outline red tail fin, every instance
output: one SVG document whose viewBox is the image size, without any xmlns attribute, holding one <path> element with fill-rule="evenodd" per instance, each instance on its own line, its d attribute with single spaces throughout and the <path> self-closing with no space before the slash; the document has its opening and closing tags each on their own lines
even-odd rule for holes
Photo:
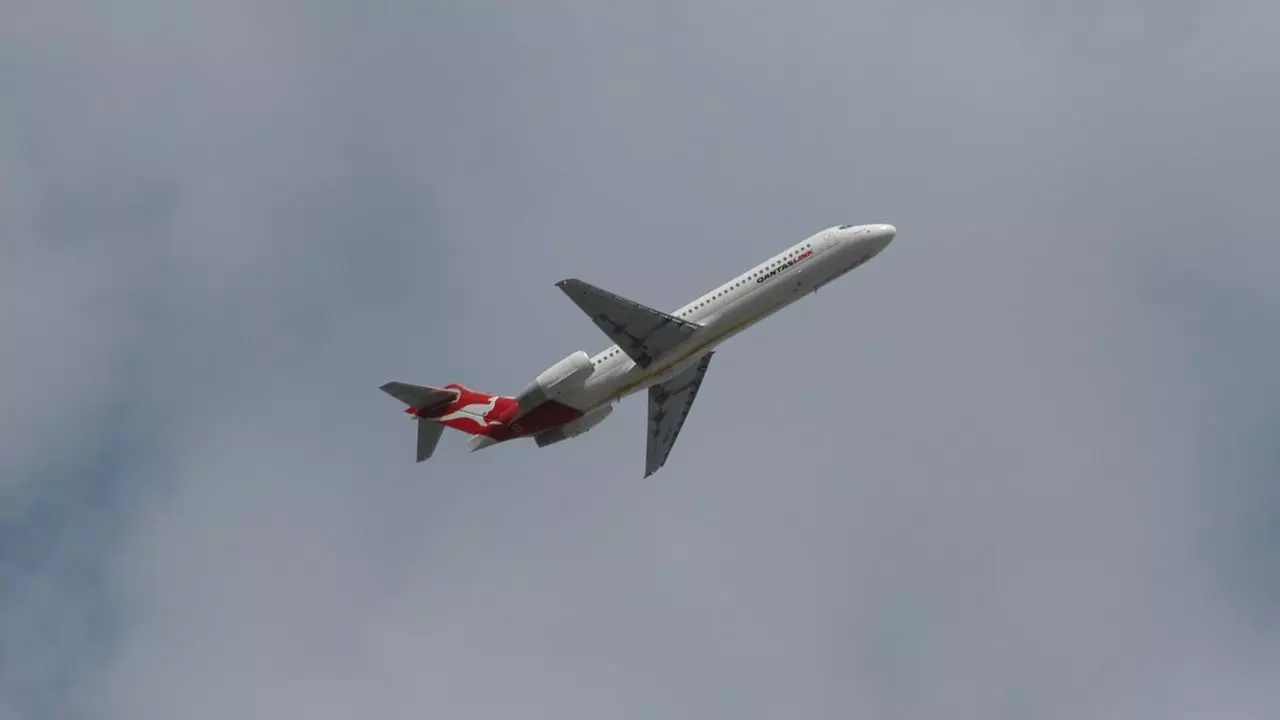
<svg viewBox="0 0 1280 720">
<path fill-rule="evenodd" d="M 387 383 L 382 389 L 408 405 L 406 412 L 420 419 L 429 420 L 472 435 L 488 435 L 496 428 L 508 422 L 518 409 L 518 402 L 511 397 L 479 392 L 458 384 L 447 385 L 443 388 L 435 388 L 409 385 L 404 383 Z"/>
</svg>

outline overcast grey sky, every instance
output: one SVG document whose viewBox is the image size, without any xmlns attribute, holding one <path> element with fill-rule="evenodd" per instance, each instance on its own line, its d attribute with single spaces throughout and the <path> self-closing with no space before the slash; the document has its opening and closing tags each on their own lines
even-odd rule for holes
<svg viewBox="0 0 1280 720">
<path fill-rule="evenodd" d="M 1272 718 L 1280 706 L 1280 284 L 1277 6 L 1271 2 L 892 3 L 628 2 L 259 3 L 0 2 L 0 584 L 0 719 L 403 718 Z M 900 236 L 878 259 L 722 348 L 665 470 L 643 481 L 644 403 L 633 397 L 589 435 L 542 450 L 521 443 L 467 455 L 461 435 L 448 434 L 430 464 L 414 465 L 412 427 L 377 386 L 390 379 L 512 393 L 565 353 L 609 342 L 552 284 L 574 275 L 645 303 L 670 309 L 820 228 L 843 222 L 893 222 Z"/>
</svg>

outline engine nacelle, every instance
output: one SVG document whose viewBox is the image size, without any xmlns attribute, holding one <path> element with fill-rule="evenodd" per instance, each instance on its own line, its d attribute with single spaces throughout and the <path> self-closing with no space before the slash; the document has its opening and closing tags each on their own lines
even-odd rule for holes
<svg viewBox="0 0 1280 720">
<path fill-rule="evenodd" d="M 540 386 L 550 399 L 562 394 L 565 390 L 580 386 L 595 368 L 586 352 L 579 350 L 558 362 L 537 376 L 535 383 Z"/>
<path fill-rule="evenodd" d="M 586 352 L 580 350 L 566 357 L 538 375 L 532 383 L 516 397 L 521 409 L 532 408 L 559 397 L 566 392 L 577 388 L 593 373 L 594 366 Z"/>
<path fill-rule="evenodd" d="M 610 404 L 592 410 L 581 417 L 563 426 L 545 431 L 535 436 L 535 441 L 538 447 L 542 447 L 583 434 L 597 425 L 610 415 L 614 406 Z"/>
</svg>

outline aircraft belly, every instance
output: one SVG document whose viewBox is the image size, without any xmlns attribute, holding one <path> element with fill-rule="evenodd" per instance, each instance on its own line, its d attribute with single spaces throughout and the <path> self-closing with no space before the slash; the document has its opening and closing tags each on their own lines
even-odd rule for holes
<svg viewBox="0 0 1280 720">
<path fill-rule="evenodd" d="M 549 429 L 561 426 L 582 417 L 585 413 L 579 409 L 568 406 L 557 400 L 551 400 L 541 404 L 509 425 L 500 425 L 493 428 L 488 435 L 493 441 L 500 442 L 520 437 L 532 436 Z"/>
</svg>

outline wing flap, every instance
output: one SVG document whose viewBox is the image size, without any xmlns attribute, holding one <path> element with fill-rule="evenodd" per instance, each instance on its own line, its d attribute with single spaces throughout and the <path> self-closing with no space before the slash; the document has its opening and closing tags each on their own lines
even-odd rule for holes
<svg viewBox="0 0 1280 720">
<path fill-rule="evenodd" d="M 589 318 L 635 362 L 642 367 L 648 367 L 651 363 L 682 343 L 702 326 L 629 300 L 572 277 L 556 284 Z"/>
<path fill-rule="evenodd" d="M 714 352 L 707 352 L 696 364 L 667 381 L 649 388 L 648 397 L 648 430 L 645 477 L 649 477 L 664 465 L 691 409 Z"/>
</svg>

